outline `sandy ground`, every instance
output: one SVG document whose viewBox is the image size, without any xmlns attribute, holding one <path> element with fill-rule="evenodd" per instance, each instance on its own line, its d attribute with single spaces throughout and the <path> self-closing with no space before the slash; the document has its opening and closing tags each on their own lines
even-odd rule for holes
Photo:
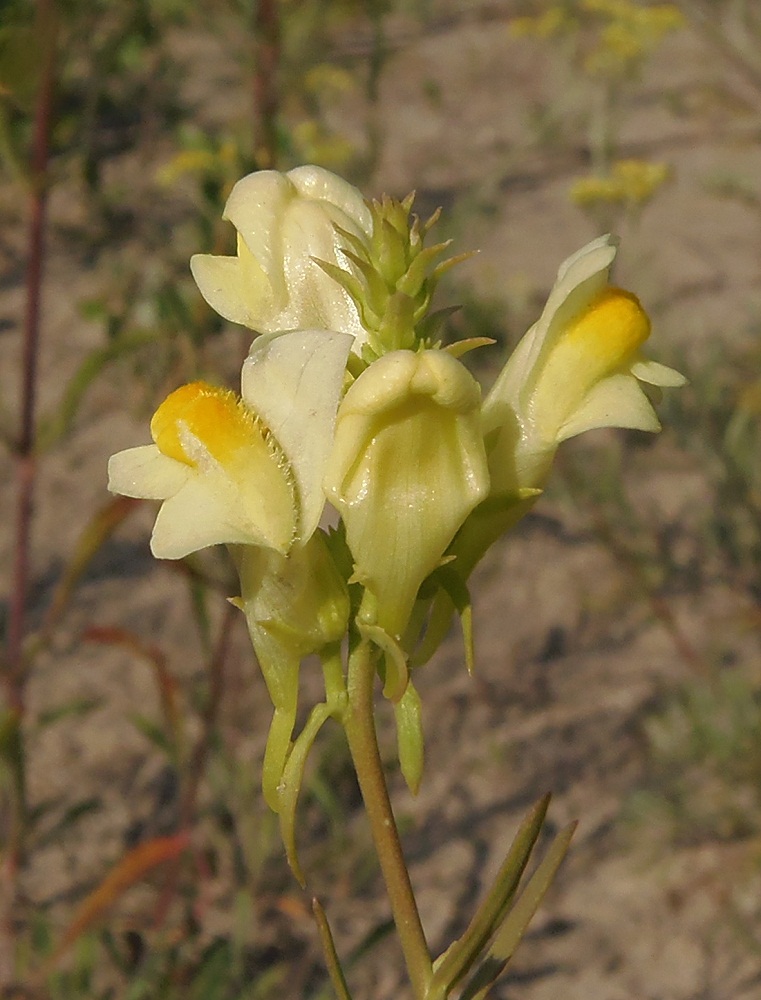
<svg viewBox="0 0 761 1000">
<path fill-rule="evenodd" d="M 523 812 L 544 790 L 553 789 L 552 824 L 581 819 L 571 856 L 494 1000 L 750 1000 L 761 995 L 761 963 L 732 930 L 727 900 L 752 915 L 760 880 L 741 844 L 708 841 L 672 849 L 655 830 L 623 823 L 624 807 L 648 775 L 642 720 L 690 672 L 669 631 L 640 596 L 628 570 L 600 545 L 585 513 L 551 499 L 489 555 L 475 582 L 478 676 L 467 677 L 455 637 L 418 679 L 426 707 L 429 770 L 418 800 L 398 790 L 409 855 L 425 922 L 434 944 L 443 945 L 462 924 L 496 867 Z M 532 45 L 509 37 L 502 4 L 474 5 L 472 14 L 444 14 L 435 31 L 411 36 L 392 58 L 383 79 L 383 153 L 368 193 L 418 191 L 421 205 L 451 205 L 460 248 L 480 247 L 481 255 L 462 269 L 461 279 L 514 315 L 535 306 L 561 260 L 595 233 L 567 198 L 569 182 L 583 169 L 585 136 L 571 134 L 560 148 L 541 148 L 526 122 L 532 105 L 550 99 L 555 72 Z M 66 837 L 36 854 L 23 882 L 31 900 L 71 902 L 106 869 L 140 825 L 153 833 L 170 828 L 173 811 L 160 808 L 162 764 L 129 718 L 157 704 L 152 672 L 130 654 L 79 642 L 81 631 L 91 624 L 123 626 L 162 646 L 180 679 L 196 678 L 199 669 L 182 580 L 148 555 L 149 510 L 136 515 L 98 557 L 53 648 L 36 666 L 29 688 L 30 717 L 73 699 L 96 699 L 98 707 L 84 717 L 30 732 L 30 791 L 33 801 L 101 796 L 103 806 Z M 626 110 L 622 154 L 662 159 L 674 167 L 674 180 L 636 227 L 628 226 L 616 281 L 636 288 L 655 318 L 654 355 L 695 365 L 713 343 L 737 337 L 759 312 L 759 221 L 747 208 L 709 193 L 707 183 L 722 171 L 756 179 L 761 173 L 757 118 L 723 115 L 697 100 L 713 82 L 739 87 L 687 31 L 665 44 Z M 111 452 L 146 440 L 145 423 L 122 408 L 127 376 L 115 376 L 95 386 L 69 440 L 41 463 L 33 552 L 36 616 L 91 511 L 105 500 L 105 463 Z M 43 406 L 57 397 L 63 379 L 100 340 L 99 329 L 81 319 L 76 304 L 97 289 L 97 264 L 70 250 L 68 227 L 77 224 L 77 210 L 62 192 L 53 196 L 51 252 L 46 288 L 41 380 Z M 701 558 L 693 528 L 711 510 L 711 485 L 666 432 L 656 444 L 628 438 L 627 480 L 645 518 L 681 537 L 684 568 Z M 731 579 L 685 571 L 686 580 L 665 594 L 679 629 L 709 658 L 758 659 L 755 636 L 738 637 L 727 622 L 752 599 Z M 231 754 L 256 773 L 267 713 L 261 684 L 238 634 L 222 709 Z M 8 407 L 13 404 L 18 346 L 12 323 L 21 310 L 20 235 L 11 227 L 2 239 L 3 293 L 0 303 L 0 383 Z M 358 900 L 342 884 L 322 886 L 341 944 L 357 939 L 384 909 L 379 882 L 371 880 Z M 393 950 L 372 955 L 362 997 L 400 997 Z M 162 150 L 130 149 L 111 168 L 138 186 Z M 220 83 L 219 52 L 201 44 L 196 79 Z M 0 484 L 3 509 L 10 510 L 12 490 L 7 467 Z M 209 120 L 221 114 L 218 100 L 201 87 Z M 0 195 L 4 217 L 12 210 L 9 194 Z M 4 532 L 1 553 L 6 564 L 11 538 Z"/>
</svg>

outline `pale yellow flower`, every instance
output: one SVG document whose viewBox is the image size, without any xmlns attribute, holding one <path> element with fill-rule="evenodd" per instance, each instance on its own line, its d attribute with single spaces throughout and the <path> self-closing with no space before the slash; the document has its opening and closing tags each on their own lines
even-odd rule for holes
<svg viewBox="0 0 761 1000">
<path fill-rule="evenodd" d="M 448 544 L 469 513 L 488 493 L 489 482 L 480 424 L 480 388 L 464 366 L 444 350 L 401 350 L 386 354 L 367 368 L 348 391 L 338 411 L 335 441 L 325 481 L 328 498 L 341 514 L 355 565 L 355 576 L 377 600 L 377 624 L 397 638 L 405 627 L 420 584 L 437 567 Z"/>
<path fill-rule="evenodd" d="M 354 265 L 344 254 L 345 238 L 337 231 L 336 226 L 365 243 L 371 233 L 371 217 L 360 191 L 336 175 L 318 166 L 301 166 L 284 174 L 276 171 L 261 171 L 249 175 L 234 185 L 223 214 L 238 230 L 236 257 L 197 254 L 191 260 L 191 271 L 205 300 L 223 317 L 262 333 L 301 329 L 325 329 L 351 334 L 361 343 L 365 337 L 357 309 L 349 294 L 315 262 L 315 258 L 354 273 Z"/>
<path fill-rule="evenodd" d="M 316 529 L 324 504 L 322 484 L 351 337 L 322 330 L 297 332 L 255 340 L 244 366 L 242 400 L 229 391 L 200 382 L 180 387 L 161 404 L 151 421 L 153 444 L 121 451 L 109 461 L 109 490 L 123 495 L 163 501 L 152 533 L 151 548 L 157 558 L 177 559 L 199 549 L 218 543 L 258 545 L 286 554 L 294 543 L 305 543 Z"/>
<path fill-rule="evenodd" d="M 639 381 L 658 386 L 679 386 L 686 380 L 677 372 L 643 356 L 641 349 L 650 334 L 650 321 L 635 295 L 609 285 L 609 273 L 618 247 L 613 236 L 597 238 L 563 263 L 540 320 L 525 335 L 508 361 L 484 403 L 483 416 L 492 482 L 492 495 L 510 493 L 542 486 L 558 443 L 585 431 L 602 427 L 624 427 L 652 431 L 661 429 L 656 414 Z"/>
</svg>

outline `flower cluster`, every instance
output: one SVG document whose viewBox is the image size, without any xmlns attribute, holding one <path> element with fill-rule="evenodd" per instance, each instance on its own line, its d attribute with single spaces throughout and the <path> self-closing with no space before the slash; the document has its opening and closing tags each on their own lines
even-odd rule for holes
<svg viewBox="0 0 761 1000">
<path fill-rule="evenodd" d="M 408 669 L 422 638 L 437 635 L 430 618 L 438 607 L 462 608 L 468 575 L 491 543 L 528 509 L 542 490 L 559 443 L 593 427 L 624 427 L 656 432 L 660 425 L 641 384 L 677 386 L 683 377 L 642 354 L 651 323 L 635 295 L 609 284 L 617 243 L 608 235 L 592 242 L 562 264 L 545 309 L 505 365 L 486 397 L 460 358 L 482 340 L 442 346 L 430 302 L 437 279 L 452 262 L 440 258 L 447 244 L 424 245 L 434 219 L 423 225 L 411 214 L 412 200 L 367 203 L 355 188 L 320 167 L 302 167 L 283 174 L 270 170 L 250 175 L 235 185 L 224 212 L 239 234 L 236 257 L 196 255 L 190 265 L 203 297 L 220 315 L 257 333 L 242 369 L 241 395 L 200 382 L 180 387 L 160 405 L 151 422 L 152 443 L 111 457 L 109 489 L 119 494 L 162 500 L 151 543 L 155 556 L 174 560 L 214 543 L 228 544 L 241 578 L 240 599 L 275 710 L 265 761 L 265 791 L 272 808 L 282 809 L 298 693 L 298 671 L 303 658 L 314 653 L 328 658 L 345 637 L 374 644 L 385 691 L 400 709 L 409 744 L 399 755 L 411 761 L 416 738 L 407 723 L 416 711 Z M 338 527 L 327 531 L 326 504 L 339 514 Z"/>
</svg>

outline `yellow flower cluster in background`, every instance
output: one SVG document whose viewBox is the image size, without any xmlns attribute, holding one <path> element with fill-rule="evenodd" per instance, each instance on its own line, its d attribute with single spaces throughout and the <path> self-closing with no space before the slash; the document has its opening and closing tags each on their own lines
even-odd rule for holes
<svg viewBox="0 0 761 1000">
<path fill-rule="evenodd" d="M 582 208 L 589 208 L 600 204 L 617 205 L 636 210 L 647 204 L 661 187 L 671 177 L 671 168 L 666 164 L 633 159 L 619 160 L 613 164 L 610 173 L 605 176 L 590 176 L 577 179 L 571 186 L 570 197 L 574 204 Z"/>
<path fill-rule="evenodd" d="M 297 159 L 317 163 L 328 168 L 339 169 L 346 168 L 356 156 L 355 146 L 349 139 L 329 130 L 316 118 L 307 118 L 294 125 L 290 133 Z"/>
<path fill-rule="evenodd" d="M 228 174 L 239 169 L 240 159 L 240 152 L 235 142 L 228 140 L 215 147 L 206 139 L 194 135 L 188 140 L 193 144 L 178 152 L 157 171 L 156 178 L 159 184 L 168 188 L 185 176 Z"/>
<path fill-rule="evenodd" d="M 524 16 L 515 18 L 510 21 L 509 28 L 511 34 L 516 38 L 527 37 L 533 37 L 541 39 L 547 39 L 563 34 L 567 34 L 578 28 L 580 22 L 571 12 L 567 5 L 550 6 L 544 13 L 533 16 Z"/>
<path fill-rule="evenodd" d="M 554 4 L 536 15 L 516 18 L 510 22 L 510 30 L 514 37 L 533 37 L 540 39 L 583 36 L 583 49 L 580 60 L 581 68 L 588 76 L 623 77 L 637 71 L 645 58 L 662 40 L 667 34 L 682 27 L 685 23 L 683 15 L 676 5 L 669 3 L 646 5 L 634 0 L 573 0 L 573 2 Z"/>
<path fill-rule="evenodd" d="M 675 5 L 667 3 L 649 6 L 628 0 L 580 0 L 580 8 L 595 17 L 603 19 L 595 45 L 584 61 L 584 70 L 591 75 L 618 76 L 637 69 L 642 60 L 658 45 L 667 34 L 683 26 L 685 22 L 682 13 Z"/>
</svg>

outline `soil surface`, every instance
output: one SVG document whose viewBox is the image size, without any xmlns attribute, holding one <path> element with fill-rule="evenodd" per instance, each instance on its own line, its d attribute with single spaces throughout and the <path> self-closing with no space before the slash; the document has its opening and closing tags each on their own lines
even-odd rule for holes
<svg viewBox="0 0 761 1000">
<path fill-rule="evenodd" d="M 648 746 L 642 722 L 705 662 L 758 663 L 758 639 L 731 624 L 754 605 L 744 586 L 702 564 L 698 526 L 709 516 L 714 495 L 707 476 L 667 430 L 655 441 L 636 435 L 599 434 L 582 448 L 622 450 L 627 488 L 644 522 L 672 538 L 680 574 L 659 592 L 660 606 L 643 594 L 636 572 L 602 543 L 590 511 L 552 492 L 513 534 L 495 547 L 473 581 L 478 670 L 469 678 L 456 635 L 417 678 L 426 711 L 427 773 L 417 800 L 397 788 L 411 870 L 433 946 L 443 946 L 464 925 L 531 802 L 551 789 L 551 826 L 580 819 L 571 853 L 504 981 L 490 994 L 497 1000 L 747 1000 L 761 996 L 761 960 L 734 929 L 733 908 L 756 919 L 761 877 L 742 841 L 696 838 L 675 846 L 654 823 L 629 821 L 629 804 L 648 780 Z M 417 192 L 422 208 L 444 204 L 459 249 L 481 248 L 459 271 L 460 290 L 496 303 L 512 336 L 535 315 L 562 259 L 596 234 L 590 223 L 568 200 L 569 183 L 586 169 L 587 137 L 572 132 L 553 144 L 542 143 L 530 123 L 536 107 L 555 101 L 559 72 L 538 45 L 509 35 L 510 4 L 443 5 L 427 30 L 400 21 L 382 81 L 382 154 L 366 194 Z M 31 802 L 100 798 L 100 808 L 35 855 L 22 884 L 30 900 L 71 906 L 139 836 L 172 830 L 174 794 L 163 762 L 131 720 L 137 713 L 159 716 L 155 676 L 132 652 L 80 641 L 89 626 L 121 626 L 168 652 L 170 667 L 183 682 L 197 680 L 200 667 L 184 582 L 172 568 L 152 561 L 147 544 L 153 514 L 146 508 L 128 520 L 92 564 L 52 648 L 38 660 L 29 684 L 29 720 L 75 700 L 93 700 L 93 711 L 28 733 Z M 757 181 L 761 168 L 757 116 L 724 114 L 701 97 L 717 85 L 751 98 L 687 29 L 665 42 L 622 112 L 622 157 L 656 158 L 673 166 L 673 180 L 636 224 L 626 225 L 615 281 L 636 290 L 653 316 L 652 356 L 694 367 L 718 344 L 740 336 L 761 308 L 758 217 L 741 204 L 715 196 L 708 182 L 727 171 Z M 106 501 L 105 466 L 111 452 L 147 441 L 146 418 L 124 407 L 130 373 L 117 373 L 95 384 L 66 443 L 40 462 L 33 550 L 35 622 L 92 511 Z M 103 336 L 98 326 L 83 320 L 77 305 L 98 290 L 98 262 L 71 248 L 70 233 L 80 222 L 76 203 L 63 188 L 53 192 L 40 379 L 42 409 L 58 398 L 62 383 Z M 225 745 L 255 786 L 268 714 L 264 691 L 239 628 L 234 636 L 221 712 Z M 10 225 L 2 237 L 3 295 L 0 304 L 0 389 L 9 409 L 16 399 L 19 349 L 14 323 L 22 311 L 23 233 Z M 371 875 L 358 895 L 346 879 L 314 877 L 343 951 L 387 914 L 381 884 Z M 224 57 L 214 42 L 195 39 L 193 52 L 200 121 L 213 122 L 245 101 L 240 91 L 225 89 Z M 368 957 L 355 995 L 380 1000 L 402 997 L 396 952 L 386 943 Z M 136 192 L 168 153 L 159 143 L 123 150 L 108 167 Z M 222 891 L 208 906 L 210 936 L 230 928 Z M 353 794 L 345 808 L 354 847 L 367 841 Z M 126 899 L 117 919 L 127 926 L 144 905 L 139 891 Z M 295 948 L 313 949 L 306 918 L 290 930 Z M 571 122 L 584 95 L 567 93 L 557 112 Z M 0 481 L 3 510 L 11 511 L 14 484 L 8 466 Z M 281 913 L 260 928 L 263 942 L 284 925 Z M 12 213 L 12 194 L 0 192 L 4 219 Z M 0 551 L 7 566 L 12 539 L 6 529 Z M 319 853 L 306 849 L 306 864 L 319 864 Z M 351 127 L 351 99 L 342 113 Z"/>
</svg>

